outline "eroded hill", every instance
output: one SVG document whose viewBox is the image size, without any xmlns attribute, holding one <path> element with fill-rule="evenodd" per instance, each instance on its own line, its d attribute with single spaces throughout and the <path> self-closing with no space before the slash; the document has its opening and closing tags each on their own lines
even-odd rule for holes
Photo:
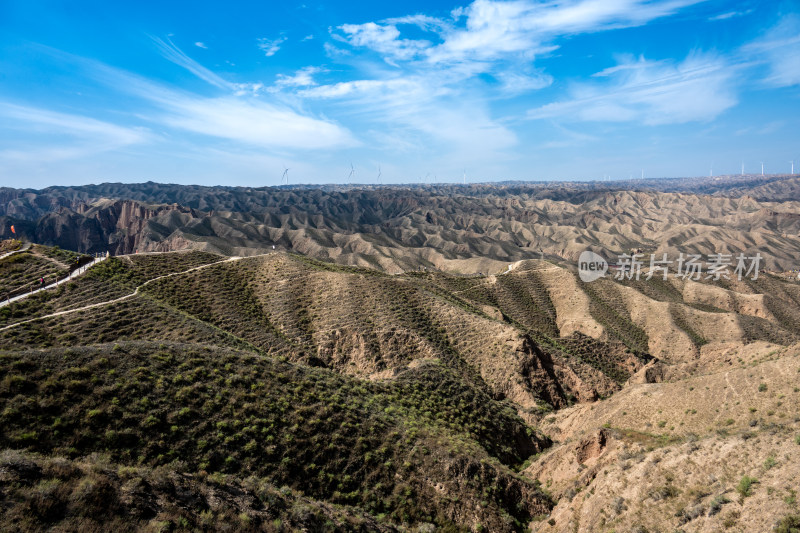
<svg viewBox="0 0 800 533">
<path fill-rule="evenodd" d="M 796 510 L 792 483 L 796 462 L 798 349 L 800 284 L 771 274 L 739 282 L 643 281 L 582 283 L 570 267 L 539 259 L 521 261 L 502 274 L 465 276 L 429 271 L 390 275 L 381 270 L 344 266 L 281 252 L 241 258 L 189 251 L 113 257 L 69 284 L 0 308 L 0 445 L 7 450 L 0 458 L 2 511 L 13 529 L 117 527 L 126 515 L 129 528 L 201 528 L 226 523 L 240 529 L 411 530 L 565 531 L 664 530 L 704 531 L 727 525 L 764 531 Z M 737 493 L 745 474 L 759 480 Z M 37 255 L 25 254 L 22 260 L 36 267 Z"/>
<path fill-rule="evenodd" d="M 31 240 L 87 253 L 110 251 L 115 254 L 186 249 L 199 249 L 227 255 L 253 255 L 277 248 L 332 262 L 398 273 L 425 268 L 464 273 L 501 272 L 509 262 L 545 257 L 574 262 L 587 247 L 605 254 L 608 259 L 633 249 L 660 254 L 762 253 L 766 269 L 778 271 L 795 269 L 800 251 L 800 206 L 796 199 L 798 177 L 761 177 L 709 179 L 649 181 L 631 184 L 525 184 L 413 187 L 387 187 L 268 188 L 205 187 L 156 184 L 105 184 L 71 188 L 55 187 L 39 191 L 0 189 L 0 236 L 9 237 L 11 223 Z"/>
</svg>

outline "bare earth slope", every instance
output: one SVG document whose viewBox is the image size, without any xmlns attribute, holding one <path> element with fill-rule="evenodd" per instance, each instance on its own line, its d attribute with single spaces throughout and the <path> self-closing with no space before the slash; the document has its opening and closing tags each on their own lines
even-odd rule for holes
<svg viewBox="0 0 800 533">
<path fill-rule="evenodd" d="M 13 223 L 22 236 L 82 252 L 116 252 L 78 279 L 0 308 L 0 530 L 154 530 L 473 531 L 610 532 L 790 531 L 800 526 L 797 498 L 800 457 L 800 282 L 796 277 L 800 204 L 792 199 L 796 177 L 732 178 L 639 183 L 639 190 L 603 189 L 591 184 L 412 187 L 238 188 L 110 184 L 39 191 L 0 189 L 0 229 Z M 587 247 L 612 257 L 639 247 L 643 253 L 761 253 L 765 261 L 757 279 L 654 279 L 580 281 L 574 259 Z M 38 245 L 0 260 L 0 283 L 9 290 L 29 290 L 30 277 L 59 274 L 80 254 Z"/>
<path fill-rule="evenodd" d="M 540 260 L 523 261 L 502 275 L 463 277 L 431 271 L 391 276 L 380 271 L 342 266 L 279 252 L 231 261 L 207 252 L 176 252 L 111 258 L 71 284 L 0 309 L 0 361 L 5 367 L 0 392 L 4 447 L 79 461 L 103 449 L 109 454 L 106 491 L 124 491 L 113 476 L 135 458 L 149 468 L 167 468 L 172 472 L 220 472 L 232 476 L 222 490 L 244 490 L 250 495 L 223 508 L 212 504 L 204 478 L 182 478 L 200 506 L 184 514 L 168 503 L 139 515 L 141 528 L 158 519 L 201 525 L 203 506 L 244 515 L 255 523 L 312 523 L 322 515 L 332 529 L 377 528 L 376 515 L 384 529 L 429 524 L 460 529 L 571 531 L 605 531 L 605 526 L 657 528 L 666 523 L 696 531 L 713 530 L 724 522 L 759 528 L 768 526 L 763 509 L 788 514 L 795 448 L 798 355 L 796 323 L 775 318 L 794 303 L 797 282 L 766 274 L 762 280 L 718 289 L 695 287 L 684 302 L 685 287 L 666 288 L 655 281 L 620 284 L 610 280 L 585 285 L 570 269 Z M 72 515 L 78 492 L 61 473 L 33 481 L 18 468 L 53 469 L 37 457 L 9 455 L 0 468 L 17 492 L 5 507 L 17 524 L 96 523 L 99 515 Z M 253 502 L 286 484 L 312 513 L 301 519 L 285 510 L 263 515 Z M 62 483 L 61 506 L 44 514 L 26 502 L 34 497 L 25 483 Z M 346 393 L 344 419 L 330 418 L 337 429 L 324 430 L 309 416 Z M 761 484 L 738 502 L 735 491 L 742 475 L 756 476 Z M 280 408 L 280 396 L 296 395 L 280 426 L 264 415 Z M 774 311 L 757 318 L 747 301 L 767 302 Z M 255 476 L 265 489 L 236 489 L 246 475 Z M 322 452 L 320 432 L 335 435 L 337 446 Z M 278 395 L 273 400 L 252 392 L 263 387 Z M 385 450 L 378 463 L 370 463 L 370 450 Z M 281 438 L 279 448 L 255 434 Z M 329 483 L 308 482 L 332 471 Z M 386 492 L 369 492 L 379 478 Z M 126 502 L 105 518 L 130 510 Z M 346 506 L 332 515 L 328 504 Z M 301 392 L 315 382 L 313 396 Z M 476 484 L 463 486 L 464 475 Z"/>
<path fill-rule="evenodd" d="M 626 531 L 644 528 L 650 531 L 771 531 L 781 518 L 797 513 L 796 491 L 800 460 L 800 418 L 797 377 L 800 366 L 800 346 L 782 347 L 762 343 L 703 354 L 702 361 L 705 370 L 659 383 L 634 383 L 604 402 L 567 408 L 545 421 L 543 428 L 560 442 L 536 461 L 527 472 L 541 480 L 558 498 L 552 524 L 542 523 L 535 531 Z M 748 489 L 742 480 L 746 475 L 756 480 Z"/>
<path fill-rule="evenodd" d="M 638 189 L 608 188 L 584 184 L 409 187 L 247 188 L 186 186 L 154 184 L 107 184 L 70 188 L 52 188 L 39 191 L 0 189 L 0 236 L 8 237 L 11 223 L 32 240 L 85 252 L 130 253 L 136 251 L 163 251 L 192 248 L 232 255 L 247 255 L 277 248 L 343 264 L 366 266 L 394 273 L 426 267 L 458 272 L 501 272 L 509 262 L 545 256 L 572 261 L 588 246 L 609 256 L 640 248 L 646 253 L 762 253 L 768 270 L 796 269 L 799 251 L 800 205 L 795 199 L 797 178 L 786 177 L 767 180 L 693 181 L 687 183 L 645 182 Z M 713 196 L 693 191 L 714 192 Z"/>
</svg>

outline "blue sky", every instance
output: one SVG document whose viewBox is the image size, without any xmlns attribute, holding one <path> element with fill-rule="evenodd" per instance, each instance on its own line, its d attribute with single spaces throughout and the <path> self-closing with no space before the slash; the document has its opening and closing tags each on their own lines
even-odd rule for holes
<svg viewBox="0 0 800 533">
<path fill-rule="evenodd" d="M 140 2 L 4 0 L 0 1 L 0 185 L 19 187 L 134 181 L 261 186 L 279 184 L 286 167 L 290 183 L 377 182 L 461 181 L 465 172 L 469 181 L 594 179 L 699 175 L 752 172 L 787 173 L 793 158 L 800 173 L 800 5 L 799 1 L 599 0 L 429 2 Z"/>
</svg>

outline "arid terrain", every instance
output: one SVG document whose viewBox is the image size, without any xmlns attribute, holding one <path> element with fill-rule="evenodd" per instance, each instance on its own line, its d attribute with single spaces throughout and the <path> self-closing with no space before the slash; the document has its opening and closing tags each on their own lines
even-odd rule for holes
<svg viewBox="0 0 800 533">
<path fill-rule="evenodd" d="M 785 177 L 644 181 L 636 184 L 517 184 L 425 187 L 215 188 L 146 184 L 0 191 L 0 228 L 32 243 L 4 240 L 0 276 L 4 291 L 30 291 L 30 279 L 66 274 L 90 254 L 110 251 L 112 256 L 72 281 L 0 307 L 0 530 L 53 530 L 480 531 L 592 532 L 793 531 L 800 527 L 800 283 L 791 272 L 800 261 L 798 178 Z M 611 257 L 635 249 L 660 254 L 760 253 L 765 259 L 757 279 L 602 279 L 585 284 L 577 274 L 577 256 L 588 248 Z"/>
<path fill-rule="evenodd" d="M 42 190 L 0 189 L 0 237 L 9 238 L 12 224 L 32 241 L 85 253 L 110 251 L 115 254 L 195 249 L 230 255 L 251 255 L 271 251 L 272 247 L 346 265 L 363 266 L 395 274 L 424 267 L 463 273 L 502 271 L 508 262 L 543 257 L 573 261 L 587 248 L 614 254 L 641 248 L 645 253 L 760 253 L 767 258 L 766 268 L 778 271 L 796 268 L 800 249 L 797 238 L 800 228 L 800 178 L 789 176 L 749 179 L 738 177 L 608 184 L 539 184 L 408 186 L 253 188 L 184 186 L 156 184 L 107 184 L 78 187 L 54 187 Z"/>
</svg>

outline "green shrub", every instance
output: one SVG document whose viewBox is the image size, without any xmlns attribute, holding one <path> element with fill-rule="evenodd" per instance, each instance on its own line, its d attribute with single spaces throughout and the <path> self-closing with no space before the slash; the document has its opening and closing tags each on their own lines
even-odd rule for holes
<svg viewBox="0 0 800 533">
<path fill-rule="evenodd" d="M 781 519 L 775 527 L 774 532 L 777 533 L 800 533 L 800 515 L 788 515 Z"/>
<path fill-rule="evenodd" d="M 745 475 L 741 479 L 739 483 L 736 488 L 736 490 L 740 495 L 742 499 L 751 495 L 752 495 L 753 487 L 754 484 L 758 483 L 758 479 Z"/>
</svg>

